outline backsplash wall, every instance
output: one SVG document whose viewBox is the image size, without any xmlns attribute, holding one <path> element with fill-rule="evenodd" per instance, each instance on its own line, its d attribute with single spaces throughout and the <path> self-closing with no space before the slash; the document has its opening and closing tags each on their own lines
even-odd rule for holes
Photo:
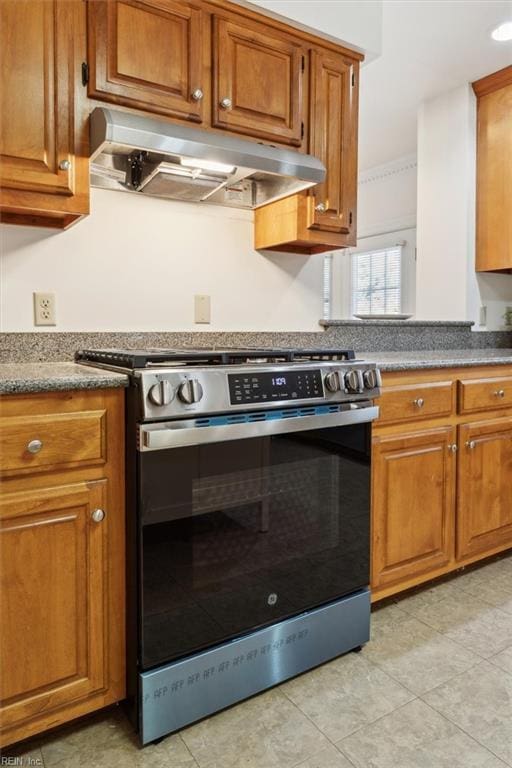
<svg viewBox="0 0 512 768">
<path fill-rule="evenodd" d="M 91 196 L 91 215 L 67 231 L 55 233 L 38 228 L 1 225 L 0 300 L 0 331 L 34 331 L 32 291 L 50 291 L 56 294 L 57 326 L 39 331 L 152 331 L 229 330 L 245 331 L 318 331 L 322 308 L 322 256 L 260 253 L 252 249 L 253 213 L 214 206 L 183 203 L 103 190 L 93 189 Z M 193 319 L 194 293 L 211 295 L 211 325 L 196 325 Z"/>
</svg>

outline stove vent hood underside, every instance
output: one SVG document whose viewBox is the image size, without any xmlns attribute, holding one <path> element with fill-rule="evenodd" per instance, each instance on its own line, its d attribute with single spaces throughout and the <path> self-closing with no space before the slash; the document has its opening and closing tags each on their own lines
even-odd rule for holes
<svg viewBox="0 0 512 768">
<path fill-rule="evenodd" d="M 96 108 L 90 116 L 91 178 L 92 186 L 193 202 L 207 202 L 240 208 L 252 209 L 303 190 L 323 181 L 325 177 L 325 167 L 317 158 L 291 150 L 279 148 L 216 133 L 104 108 Z"/>
</svg>

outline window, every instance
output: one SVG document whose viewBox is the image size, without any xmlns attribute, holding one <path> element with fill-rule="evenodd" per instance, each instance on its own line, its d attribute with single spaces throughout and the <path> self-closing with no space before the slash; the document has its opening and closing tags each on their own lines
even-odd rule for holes
<svg viewBox="0 0 512 768">
<path fill-rule="evenodd" d="M 352 314 L 387 314 L 400 313 L 402 306 L 402 246 L 396 246 L 388 248 L 352 254 L 352 284 L 351 288 L 352 300 Z"/>
<path fill-rule="evenodd" d="M 322 316 L 324 320 L 331 319 L 331 300 L 332 280 L 333 258 L 333 253 L 328 253 L 324 255 L 323 268 L 323 311 Z"/>
</svg>

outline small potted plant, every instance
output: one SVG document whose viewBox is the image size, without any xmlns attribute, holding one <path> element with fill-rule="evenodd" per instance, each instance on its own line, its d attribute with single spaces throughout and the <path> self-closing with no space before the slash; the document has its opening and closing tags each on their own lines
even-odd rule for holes
<svg viewBox="0 0 512 768">
<path fill-rule="evenodd" d="M 512 327 L 512 307 L 510 306 L 508 307 L 507 307 L 504 315 L 505 325 L 508 327 Z"/>
</svg>

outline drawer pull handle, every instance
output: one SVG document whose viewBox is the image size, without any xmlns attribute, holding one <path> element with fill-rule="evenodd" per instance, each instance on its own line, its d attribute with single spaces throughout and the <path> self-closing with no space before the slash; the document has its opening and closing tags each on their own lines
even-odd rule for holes
<svg viewBox="0 0 512 768">
<path fill-rule="evenodd" d="M 465 444 L 468 449 L 473 450 L 476 448 L 476 441 L 472 440 L 471 441 L 467 441 Z"/>
<path fill-rule="evenodd" d="M 193 91 L 192 92 L 191 97 L 194 101 L 198 101 L 202 100 L 204 95 L 202 89 L 198 88 Z"/>
<path fill-rule="evenodd" d="M 93 521 L 97 523 L 102 522 L 105 517 L 105 511 L 99 508 L 93 511 L 91 515 Z"/>
<path fill-rule="evenodd" d="M 315 210 L 320 213 L 322 213 L 326 212 L 327 208 L 327 207 L 326 203 L 322 202 L 320 202 L 315 206 Z"/>
<path fill-rule="evenodd" d="M 425 402 L 423 398 L 418 398 L 413 401 L 413 404 L 419 408 L 421 408 L 423 407 Z"/>
<path fill-rule="evenodd" d="M 220 104 L 221 108 L 226 109 L 226 110 L 231 108 L 232 106 L 232 100 L 228 97 L 223 97 L 225 98 L 221 99 Z"/>
<path fill-rule="evenodd" d="M 42 449 L 43 445 L 42 441 L 38 439 L 34 439 L 29 442 L 27 446 L 27 450 L 32 454 L 36 454 Z"/>
<path fill-rule="evenodd" d="M 452 444 L 448 445 L 448 450 L 453 453 L 455 454 L 458 450 L 458 446 L 455 444 Z"/>
<path fill-rule="evenodd" d="M 505 390 L 502 389 L 495 391 L 494 395 L 499 398 L 504 398 L 505 396 Z"/>
</svg>

